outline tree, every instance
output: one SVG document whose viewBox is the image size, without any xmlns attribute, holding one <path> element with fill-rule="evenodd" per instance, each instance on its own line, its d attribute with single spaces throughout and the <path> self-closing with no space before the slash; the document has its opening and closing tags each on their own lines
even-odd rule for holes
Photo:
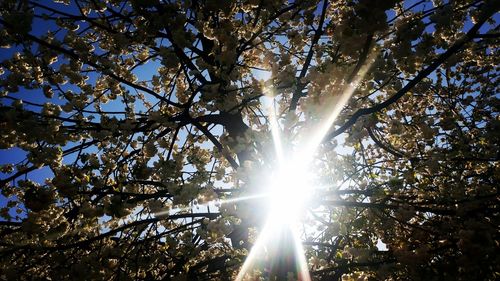
<svg viewBox="0 0 500 281">
<path fill-rule="evenodd" d="M 313 196 L 301 210 L 300 238 L 310 275 L 315 280 L 494 280 L 500 272 L 499 246 L 500 102 L 498 87 L 498 1 L 384 1 L 380 0 L 336 1 L 319 0 L 271 1 L 58 0 L 54 3 L 32 0 L 5 0 L 0 3 L 1 52 L 0 85 L 1 170 L 0 273 L 1 279 L 101 279 L 234 280 L 263 228 L 264 218 L 270 209 L 265 198 L 231 201 L 263 191 L 276 166 L 272 138 L 273 113 L 287 154 L 303 149 L 300 139 L 307 137 L 312 127 L 328 126 L 317 142 L 310 166 L 292 170 L 313 169 Z M 280 256 L 293 239 L 287 234 L 275 242 L 277 265 L 269 267 L 264 260 L 248 273 L 247 278 L 299 278 Z M 21 151 L 24 159 L 18 161 L 8 156 Z"/>
</svg>

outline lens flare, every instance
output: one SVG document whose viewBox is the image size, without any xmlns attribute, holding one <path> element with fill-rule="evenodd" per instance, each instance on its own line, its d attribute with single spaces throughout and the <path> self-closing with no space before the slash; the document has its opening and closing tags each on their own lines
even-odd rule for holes
<svg viewBox="0 0 500 281">
<path fill-rule="evenodd" d="M 300 216 L 304 211 L 312 192 L 310 171 L 308 171 L 314 154 L 327 134 L 343 108 L 347 103 L 358 85 L 364 77 L 374 60 L 376 54 L 372 52 L 368 57 L 367 62 L 359 71 L 355 78 L 344 90 L 340 96 L 335 96 L 328 99 L 323 108 L 323 121 L 313 128 L 310 133 L 299 141 L 301 151 L 289 152 L 293 156 L 289 159 L 285 159 L 279 125 L 274 110 L 269 110 L 269 121 L 279 167 L 272 177 L 269 187 L 270 206 L 268 218 L 257 240 L 246 259 L 236 279 L 238 281 L 243 280 L 250 271 L 257 258 L 264 253 L 264 249 L 275 239 L 280 239 L 279 235 L 286 231 L 290 232 L 293 242 L 290 246 L 294 248 L 295 261 L 298 266 L 298 280 L 311 280 L 303 247 L 297 228 Z M 275 253 L 278 257 L 281 253 Z"/>
</svg>

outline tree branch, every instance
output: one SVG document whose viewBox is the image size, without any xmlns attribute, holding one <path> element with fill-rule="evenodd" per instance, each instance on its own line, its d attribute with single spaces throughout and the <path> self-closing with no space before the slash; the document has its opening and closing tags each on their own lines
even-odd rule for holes
<svg viewBox="0 0 500 281">
<path fill-rule="evenodd" d="M 418 73 L 416 77 L 407 83 L 402 89 L 385 101 L 372 107 L 360 109 L 353 114 L 350 119 L 337 129 L 327 135 L 322 141 L 328 141 L 343 133 L 353 125 L 355 124 L 358 119 L 362 116 L 374 113 L 386 108 L 397 101 L 422 80 L 429 75 L 451 56 L 456 53 L 468 42 L 472 40 L 480 28 L 495 11 L 487 11 L 487 14 L 477 23 L 470 29 L 464 37 L 456 42 L 447 51 L 443 53 L 432 63 L 426 68 Z"/>
<path fill-rule="evenodd" d="M 327 0 L 324 0 L 321 14 L 319 24 L 318 22 L 318 27 L 311 42 L 311 45 L 308 52 L 306 59 L 299 75 L 296 79 L 297 81 L 297 88 L 293 94 L 290 104 L 289 111 L 292 111 L 296 109 L 299 100 L 302 95 L 302 91 L 305 85 L 300 80 L 305 77 L 311 63 L 314 52 L 314 47 L 319 40 L 323 32 L 323 26 L 325 19 L 328 2 Z"/>
<path fill-rule="evenodd" d="M 109 69 L 87 59 L 83 58 L 76 53 L 71 50 L 66 49 L 60 46 L 54 45 L 35 36 L 31 34 L 20 35 L 25 36 L 30 40 L 48 48 L 53 50 L 58 51 L 76 60 L 80 60 L 86 64 L 93 67 L 97 70 L 121 83 L 125 84 L 135 89 L 145 92 L 166 103 L 173 106 L 179 107 L 183 107 L 183 105 L 169 100 L 150 89 L 140 85 L 136 84 L 121 77 L 114 73 Z M 13 29 L 13 26 L 0 18 L 0 23 L 9 29 Z"/>
<path fill-rule="evenodd" d="M 232 167 L 232 168 L 236 170 L 239 166 L 229 153 L 208 129 L 197 121 L 193 120 L 193 125 L 201 131 L 202 131 L 204 135 L 208 137 L 214 145 L 224 156 L 228 161 Z"/>
</svg>

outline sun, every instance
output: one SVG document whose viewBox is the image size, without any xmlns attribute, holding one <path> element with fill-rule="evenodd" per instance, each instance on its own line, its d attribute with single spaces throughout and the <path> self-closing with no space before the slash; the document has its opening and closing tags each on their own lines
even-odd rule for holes
<svg viewBox="0 0 500 281">
<path fill-rule="evenodd" d="M 302 213 L 303 213 L 307 204 L 311 197 L 312 190 L 311 183 L 311 174 L 306 166 L 300 164 L 301 161 L 291 161 L 290 163 L 277 169 L 277 171 L 272 174 L 272 178 L 267 188 L 270 190 L 269 197 L 269 219 L 275 221 L 274 225 L 278 225 L 284 223 L 291 225 L 298 222 Z"/>
</svg>

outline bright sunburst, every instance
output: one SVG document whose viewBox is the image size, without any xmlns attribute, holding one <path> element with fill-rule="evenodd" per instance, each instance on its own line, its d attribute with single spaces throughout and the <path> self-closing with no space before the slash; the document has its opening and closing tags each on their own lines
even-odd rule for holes
<svg viewBox="0 0 500 281">
<path fill-rule="evenodd" d="M 270 201 L 270 207 L 267 220 L 256 242 L 250 252 L 236 279 L 237 281 L 243 280 L 251 268 L 256 258 L 264 252 L 271 242 L 277 239 L 285 230 L 292 238 L 293 242 L 288 246 L 293 247 L 299 280 L 311 280 L 302 244 L 297 227 L 301 214 L 303 214 L 308 202 L 312 199 L 312 194 L 314 190 L 312 186 L 312 174 L 310 170 L 310 164 L 316 151 L 343 107 L 348 101 L 358 84 L 369 69 L 370 63 L 361 68 L 356 79 L 351 84 L 347 85 L 341 95 L 330 99 L 322 109 L 323 122 L 310 131 L 307 137 L 301 138 L 298 146 L 302 149 L 298 151 L 286 151 L 290 157 L 284 158 L 283 141 L 280 135 L 280 128 L 273 109 L 269 113 L 269 120 L 279 167 L 273 172 L 271 181 L 268 186 Z M 373 61 L 373 52 L 367 61 Z"/>
</svg>

